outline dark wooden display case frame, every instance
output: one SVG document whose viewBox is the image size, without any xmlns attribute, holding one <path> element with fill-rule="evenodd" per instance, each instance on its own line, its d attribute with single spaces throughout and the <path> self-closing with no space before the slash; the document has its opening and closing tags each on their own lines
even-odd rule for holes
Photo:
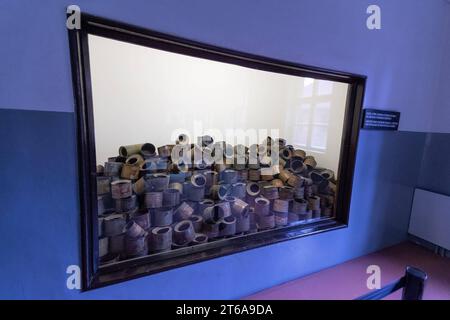
<svg viewBox="0 0 450 320">
<path fill-rule="evenodd" d="M 245 53 L 197 42 L 123 23 L 85 14 L 81 14 L 81 29 L 69 30 L 69 37 L 77 126 L 81 228 L 82 282 L 83 290 L 87 290 L 214 258 L 283 241 L 347 227 L 349 218 L 349 212 L 356 153 L 366 76 L 324 69 Z M 91 78 L 89 58 L 88 35 L 95 35 L 162 50 L 241 66 L 255 69 L 297 76 L 342 82 L 349 84 L 344 121 L 338 174 L 337 199 L 333 218 L 321 218 L 314 221 L 216 241 L 205 244 L 118 262 L 108 265 L 98 265 L 96 171 L 95 142 Z"/>
</svg>

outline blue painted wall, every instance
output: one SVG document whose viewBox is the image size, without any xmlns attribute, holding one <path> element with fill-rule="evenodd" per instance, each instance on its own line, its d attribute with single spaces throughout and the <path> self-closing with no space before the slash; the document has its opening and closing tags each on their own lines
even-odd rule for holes
<svg viewBox="0 0 450 320">
<path fill-rule="evenodd" d="M 429 133 L 427 135 L 422 164 L 418 183 L 418 187 L 426 189 L 435 192 L 450 195 L 450 133 Z M 450 103 L 447 107 L 450 108 Z M 450 128 L 450 123 L 447 124 Z"/>
<path fill-rule="evenodd" d="M 49 0 L 42 5 L 32 1 L 1 1 L 0 6 L 0 35 L 4 42 L 0 48 L 0 151 L 1 178 L 0 197 L 2 203 L 0 229 L 2 259 L 0 265 L 0 298 L 237 298 L 404 240 L 406 236 L 412 193 L 419 177 L 426 134 L 410 132 L 361 132 L 352 200 L 349 228 L 282 243 L 189 266 L 84 293 L 67 290 L 65 269 L 68 265 L 80 263 L 76 147 L 69 52 L 65 27 L 65 8 L 70 2 Z M 365 28 L 366 7 L 375 1 L 351 0 L 338 2 L 329 0 L 285 1 L 282 6 L 276 1 L 219 2 L 215 1 L 84 1 L 76 1 L 83 11 L 218 45 L 283 59 L 369 75 L 365 106 L 401 110 L 403 130 L 429 131 L 432 122 L 430 102 L 438 89 L 439 73 L 444 54 L 440 48 L 449 34 L 445 28 L 450 6 L 444 0 L 422 1 L 376 1 L 382 8 L 382 30 L 370 31 Z"/>
</svg>

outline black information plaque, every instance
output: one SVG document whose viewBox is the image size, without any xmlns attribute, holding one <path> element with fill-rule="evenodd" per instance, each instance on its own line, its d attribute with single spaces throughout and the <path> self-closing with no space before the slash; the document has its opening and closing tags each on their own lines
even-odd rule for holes
<svg viewBox="0 0 450 320">
<path fill-rule="evenodd" d="M 398 127 L 400 119 L 400 112 L 383 110 L 371 109 L 364 109 L 362 125 L 362 129 L 381 130 L 398 130 Z"/>
</svg>

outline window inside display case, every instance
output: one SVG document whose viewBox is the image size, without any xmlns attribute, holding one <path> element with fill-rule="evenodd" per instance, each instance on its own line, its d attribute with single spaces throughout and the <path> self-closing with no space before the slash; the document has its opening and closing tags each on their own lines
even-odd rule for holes
<svg viewBox="0 0 450 320">
<path fill-rule="evenodd" d="M 81 196 L 84 288 L 88 289 L 260 246 L 344 227 L 347 223 L 361 107 L 365 81 L 362 76 L 310 67 L 223 49 L 83 14 L 81 29 L 70 31 L 73 76 L 77 109 L 80 167 L 80 192 Z"/>
</svg>

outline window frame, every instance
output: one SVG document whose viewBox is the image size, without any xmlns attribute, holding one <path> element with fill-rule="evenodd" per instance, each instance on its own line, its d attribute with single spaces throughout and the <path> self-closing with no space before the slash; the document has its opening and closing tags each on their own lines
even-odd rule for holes
<svg viewBox="0 0 450 320">
<path fill-rule="evenodd" d="M 190 264 L 292 239 L 347 227 L 348 223 L 350 203 L 362 106 L 366 80 L 365 76 L 304 65 L 218 47 L 123 23 L 82 13 L 80 29 L 69 30 L 69 39 L 76 118 L 81 231 L 82 290 L 88 290 Z M 344 121 L 338 173 L 339 179 L 334 217 L 321 219 L 317 221 L 264 231 L 208 243 L 201 246 L 189 247 L 159 254 L 121 261 L 111 265 L 102 266 L 98 265 L 97 216 L 95 137 L 91 80 L 89 59 L 88 34 L 95 35 L 148 47 L 261 70 L 317 79 L 343 82 L 349 84 Z"/>
</svg>

